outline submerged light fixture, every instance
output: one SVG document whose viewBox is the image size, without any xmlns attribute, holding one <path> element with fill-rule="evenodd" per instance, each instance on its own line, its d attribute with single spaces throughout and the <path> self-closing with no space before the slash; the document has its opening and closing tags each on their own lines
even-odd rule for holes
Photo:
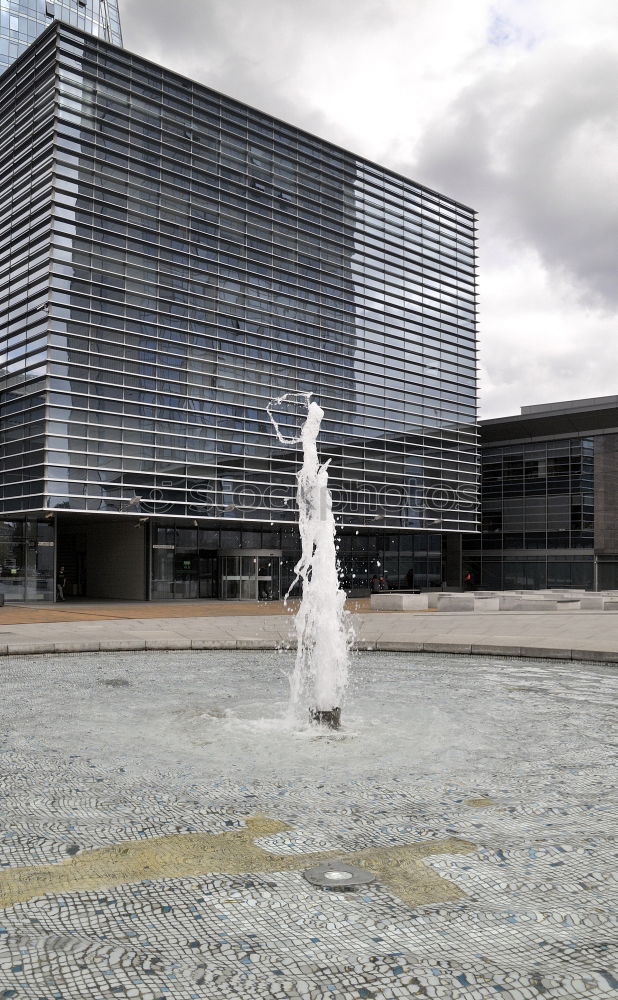
<svg viewBox="0 0 618 1000">
<path fill-rule="evenodd" d="M 337 889 L 352 889 L 375 882 L 375 875 L 365 869 L 339 861 L 331 860 L 309 869 L 303 871 L 303 877 L 312 884 L 322 888 Z"/>
</svg>

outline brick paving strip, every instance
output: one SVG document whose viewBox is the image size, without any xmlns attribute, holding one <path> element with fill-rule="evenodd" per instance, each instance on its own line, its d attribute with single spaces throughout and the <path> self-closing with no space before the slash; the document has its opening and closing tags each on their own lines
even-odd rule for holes
<svg viewBox="0 0 618 1000">
<path fill-rule="evenodd" d="M 9 604 L 0 609 L 0 627 L 5 625 L 75 621 L 126 619 L 145 619 L 241 616 L 281 615 L 295 611 L 296 602 L 290 602 L 288 612 L 282 602 L 236 602 L 210 601 L 155 602 L 76 602 L 39 606 L 31 604 Z M 369 607 L 369 600 L 349 602 L 352 610 L 365 604 Z"/>
<path fill-rule="evenodd" d="M 125 619 L 216 617 L 291 615 L 296 611 L 298 601 L 290 600 L 286 606 L 283 601 L 253 602 L 207 601 L 150 602 L 74 602 L 41 606 L 36 604 L 12 603 L 0 608 L 0 626 L 17 624 L 48 623 L 63 621 L 77 621 Z M 369 598 L 357 598 L 347 602 L 346 608 L 353 613 L 364 613 L 381 614 L 371 610 Z M 435 613 L 431 610 L 417 613 Z M 409 614 L 411 612 L 392 612 Z"/>
<path fill-rule="evenodd" d="M 0 654 L 30 654 L 159 649 L 288 649 L 294 645 L 292 617 L 296 607 L 294 601 L 286 608 L 282 602 L 113 602 L 73 603 L 44 607 L 22 604 L 0 608 Z M 358 649 L 400 652 L 427 652 L 583 660 L 618 663 L 618 613 L 587 611 L 561 613 L 559 617 L 535 612 L 481 613 L 448 612 L 370 611 L 368 598 L 348 601 Z"/>
</svg>

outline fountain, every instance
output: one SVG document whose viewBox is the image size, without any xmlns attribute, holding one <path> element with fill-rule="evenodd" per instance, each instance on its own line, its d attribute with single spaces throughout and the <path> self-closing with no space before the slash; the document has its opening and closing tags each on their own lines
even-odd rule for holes
<svg viewBox="0 0 618 1000">
<path fill-rule="evenodd" d="M 288 393 L 270 402 L 267 410 L 280 442 L 287 445 L 303 445 L 303 465 L 297 476 L 297 495 L 302 554 L 295 568 L 295 577 L 285 599 L 298 581 L 302 582 L 302 598 L 295 620 L 297 651 L 295 665 L 290 681 L 291 690 L 290 707 L 292 715 L 300 719 L 307 709 L 312 722 L 335 729 L 340 727 L 342 699 L 347 685 L 352 632 L 344 610 L 346 596 L 339 583 L 335 537 L 336 528 L 332 507 L 332 498 L 328 485 L 328 468 L 330 460 L 320 465 L 317 449 L 317 439 L 324 413 L 310 393 Z M 290 437 L 283 435 L 272 409 L 287 405 L 295 408 L 300 406 L 306 409 L 306 416 L 299 435 Z"/>
</svg>

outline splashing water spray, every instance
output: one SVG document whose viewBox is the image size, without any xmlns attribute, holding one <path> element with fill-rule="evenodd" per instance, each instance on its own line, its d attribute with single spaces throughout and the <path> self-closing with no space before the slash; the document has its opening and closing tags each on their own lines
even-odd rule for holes
<svg viewBox="0 0 618 1000">
<path fill-rule="evenodd" d="M 285 602 L 297 582 L 302 582 L 302 598 L 295 620 L 297 651 L 294 671 L 290 679 L 291 693 L 290 710 L 300 720 L 308 709 L 312 722 L 339 729 L 342 703 L 348 679 L 352 632 L 344 607 L 346 596 L 339 583 L 335 537 L 336 528 L 332 508 L 332 498 L 328 485 L 328 468 L 330 460 L 320 465 L 316 444 L 324 412 L 308 393 L 288 393 L 268 403 L 267 410 L 280 442 L 289 445 L 303 445 L 303 465 L 297 476 L 297 496 L 302 554 L 295 568 L 295 577 L 285 597 Z M 306 407 L 306 417 L 299 436 L 288 437 L 282 434 L 272 409 L 286 405 Z"/>
</svg>

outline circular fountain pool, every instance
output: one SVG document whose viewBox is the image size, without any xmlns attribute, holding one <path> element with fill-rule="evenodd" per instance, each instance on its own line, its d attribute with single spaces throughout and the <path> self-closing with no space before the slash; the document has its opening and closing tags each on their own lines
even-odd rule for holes
<svg viewBox="0 0 618 1000">
<path fill-rule="evenodd" d="M 550 997 L 609 997 L 611 982 L 595 947 L 608 920 L 605 872 L 612 832 L 607 804 L 611 797 L 610 690 L 617 688 L 615 671 L 592 664 L 411 654 L 359 654 L 355 659 L 341 730 L 295 729 L 285 720 L 292 653 L 154 652 L 2 658 L 2 766 L 0 910 L 2 985 L 25 997 L 46 995 L 51 980 L 66 999 L 94 995 L 103 988 L 150 999 L 237 996 L 402 998 L 419 994 L 455 999 L 474 982 L 480 998 L 497 996 L 496 987 Z M 302 871 L 333 859 L 374 872 L 377 881 L 351 893 L 319 888 L 302 879 Z M 8 941 L 19 939 L 24 957 L 17 964 Z"/>
</svg>

